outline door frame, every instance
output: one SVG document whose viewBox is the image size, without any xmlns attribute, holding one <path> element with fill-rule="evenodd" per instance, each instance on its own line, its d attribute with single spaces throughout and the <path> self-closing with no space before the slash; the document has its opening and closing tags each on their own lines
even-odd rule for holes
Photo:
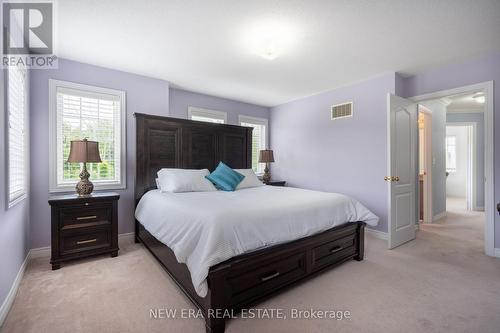
<svg viewBox="0 0 500 333">
<path fill-rule="evenodd" d="M 485 224 L 485 254 L 491 256 L 495 256 L 494 239 L 494 222 L 496 209 L 494 199 L 494 121 L 494 81 L 488 81 L 480 83 L 446 90 L 439 91 L 407 98 L 417 103 L 428 100 L 443 98 L 451 95 L 472 92 L 483 91 L 486 97 L 484 106 L 485 150 L 485 215 L 486 219 Z"/>
<path fill-rule="evenodd" d="M 424 211 L 422 223 L 433 223 L 433 216 L 432 193 L 432 148 L 432 111 L 423 105 L 418 103 L 418 111 L 423 113 L 425 118 L 424 131 L 424 144 L 425 164 L 426 174 L 424 179 L 423 194 L 423 201 Z"/>
</svg>

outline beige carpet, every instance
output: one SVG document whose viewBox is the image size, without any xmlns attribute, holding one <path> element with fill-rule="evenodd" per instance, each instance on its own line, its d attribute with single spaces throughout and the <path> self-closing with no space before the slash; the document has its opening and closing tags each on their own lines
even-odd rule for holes
<svg viewBox="0 0 500 333">
<path fill-rule="evenodd" d="M 334 309 L 349 310 L 353 317 L 349 320 L 339 321 L 327 319 L 313 320 L 295 320 L 243 319 L 229 320 L 226 332 L 455 332 L 500 332 L 500 260 L 483 255 L 482 214 L 450 211 L 447 218 L 434 225 L 422 226 L 416 240 L 391 251 L 386 250 L 386 242 L 367 235 L 366 259 L 361 262 L 352 261 L 285 292 L 257 306 L 258 308 L 305 309 Z M 149 312 L 151 308 L 170 308 L 179 310 L 193 307 L 153 258 L 139 244 L 123 244 L 118 258 L 100 257 L 70 264 L 57 271 L 51 271 L 47 258 L 35 259 L 30 263 L 13 306 L 2 329 L 2 333 L 13 332 L 204 332 L 204 322 L 200 319 L 150 319 Z"/>
</svg>

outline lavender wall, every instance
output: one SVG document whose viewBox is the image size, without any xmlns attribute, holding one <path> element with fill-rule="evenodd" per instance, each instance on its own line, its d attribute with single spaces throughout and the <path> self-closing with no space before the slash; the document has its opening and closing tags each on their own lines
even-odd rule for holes
<svg viewBox="0 0 500 333">
<path fill-rule="evenodd" d="M 29 249 L 29 198 L 8 209 L 6 194 L 7 185 L 6 172 L 6 163 L 5 158 L 6 154 L 5 135 L 5 127 L 6 111 L 4 97 L 4 71 L 0 69 L 0 101 L 1 105 L 0 124 L 0 133 L 1 137 L 0 144 L 0 190 L 0 230 L 0 252 L 1 256 L 0 263 L 0 309 L 4 302 L 20 269 Z"/>
<path fill-rule="evenodd" d="M 387 112 L 386 99 L 387 93 L 395 93 L 395 74 L 391 73 L 371 80 L 301 99 L 272 108 L 270 113 L 271 119 L 271 146 L 274 151 L 276 161 L 272 166 L 272 178 L 285 180 L 292 186 L 331 192 L 345 193 L 359 200 L 381 218 L 376 230 L 387 231 L 387 184 L 383 179 L 387 171 L 387 147 L 386 134 Z M 347 101 L 354 101 L 353 117 L 332 121 L 330 117 L 330 106 Z"/>
<path fill-rule="evenodd" d="M 172 117 L 183 118 L 187 118 L 188 107 L 191 106 L 227 112 L 228 118 L 228 123 L 238 125 L 238 115 L 244 115 L 264 118 L 269 119 L 269 108 L 241 102 L 207 95 L 178 89 L 170 88 L 170 114 Z"/>
<path fill-rule="evenodd" d="M 126 91 L 127 113 L 127 189 L 116 191 L 122 195 L 119 204 L 119 233 L 133 232 L 134 201 L 133 197 L 134 187 L 135 161 L 135 122 L 132 114 L 137 112 L 167 116 L 169 107 L 169 83 L 165 81 L 99 67 L 63 59 L 59 59 L 59 70 L 33 70 L 31 80 L 31 118 L 33 125 L 31 135 L 31 168 L 32 172 L 31 183 L 32 192 L 31 207 L 31 248 L 50 246 L 50 210 L 47 202 L 49 194 L 48 188 L 49 162 L 48 155 L 49 135 L 48 131 L 49 123 L 49 100 L 48 85 L 49 79 L 55 79 L 121 90 Z"/>
<path fill-rule="evenodd" d="M 455 88 L 459 87 L 487 81 L 495 81 L 494 93 L 496 97 L 500 96 L 500 54 L 478 58 L 464 63 L 453 64 L 427 71 L 421 73 L 403 80 L 402 94 L 406 97 L 416 96 L 437 91 Z M 496 144 L 494 150 L 494 172 L 496 176 L 494 180 L 495 198 L 495 202 L 500 202 L 500 144 Z M 500 142 L 500 104 L 496 102 L 494 113 L 494 129 L 495 127 L 494 139 L 495 143 Z M 495 247 L 500 249 L 500 219 L 499 215 L 495 213 Z"/>
</svg>

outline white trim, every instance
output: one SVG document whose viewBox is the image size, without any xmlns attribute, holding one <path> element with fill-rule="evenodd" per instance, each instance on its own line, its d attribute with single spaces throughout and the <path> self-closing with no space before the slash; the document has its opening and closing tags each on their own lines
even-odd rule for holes
<svg viewBox="0 0 500 333">
<path fill-rule="evenodd" d="M 208 109 L 198 107 L 188 106 L 188 115 L 187 119 L 191 120 L 193 115 L 198 116 L 216 119 L 224 120 L 224 124 L 227 124 L 227 112 Z"/>
<path fill-rule="evenodd" d="M 120 100 L 120 137 L 121 153 L 120 168 L 120 182 L 102 182 L 94 181 L 94 190 L 108 190 L 125 189 L 127 177 L 126 170 L 127 161 L 126 138 L 126 92 L 124 91 L 95 86 L 81 84 L 72 82 L 49 79 L 49 192 L 69 192 L 74 191 L 74 187 L 76 183 L 65 185 L 57 185 L 57 95 L 56 97 L 57 88 L 64 88 L 87 91 L 100 94 L 119 96 Z"/>
<path fill-rule="evenodd" d="M 388 239 L 388 233 L 386 232 L 381 231 L 369 228 L 365 228 L 365 231 L 369 234 L 370 234 L 376 238 L 387 241 Z"/>
<path fill-rule="evenodd" d="M 1 328 L 12 306 L 16 296 L 18 290 L 26 269 L 30 257 L 28 253 L 24 260 L 8 293 L 5 299 L 0 307 L 0 328 Z"/>
<path fill-rule="evenodd" d="M 447 212 L 445 211 L 443 212 L 442 212 L 433 216 L 433 222 L 435 222 L 444 218 L 447 216 Z"/>
<path fill-rule="evenodd" d="M 496 257 L 500 258 L 500 248 L 494 248 L 493 255 L 495 257 Z"/>
<path fill-rule="evenodd" d="M 459 114 L 466 113 L 483 113 L 484 111 L 482 107 L 481 108 L 477 108 L 449 108 L 447 109 L 447 113 L 455 113 Z"/>
<path fill-rule="evenodd" d="M 439 91 L 413 97 L 409 99 L 418 102 L 439 98 L 462 93 L 482 91 L 485 93 L 486 99 L 484 106 L 485 148 L 485 213 L 486 217 L 485 230 L 485 253 L 490 256 L 494 256 L 494 240 L 495 212 L 496 212 L 494 199 L 494 108 L 494 81 L 489 81 L 485 82 L 452 89 Z"/>
</svg>

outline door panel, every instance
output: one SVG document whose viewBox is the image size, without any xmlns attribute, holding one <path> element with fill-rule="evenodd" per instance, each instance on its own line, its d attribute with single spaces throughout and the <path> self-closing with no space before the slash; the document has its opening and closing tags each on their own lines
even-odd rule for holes
<svg viewBox="0 0 500 333">
<path fill-rule="evenodd" d="M 388 150 L 389 154 L 388 169 L 389 180 L 388 184 L 389 192 L 389 248 L 393 248 L 414 239 L 416 234 L 415 226 L 418 218 L 416 209 L 417 201 L 417 194 L 418 146 L 417 142 L 418 138 L 418 132 L 417 122 L 418 110 L 416 104 L 408 100 L 389 94 L 388 99 Z"/>
</svg>

